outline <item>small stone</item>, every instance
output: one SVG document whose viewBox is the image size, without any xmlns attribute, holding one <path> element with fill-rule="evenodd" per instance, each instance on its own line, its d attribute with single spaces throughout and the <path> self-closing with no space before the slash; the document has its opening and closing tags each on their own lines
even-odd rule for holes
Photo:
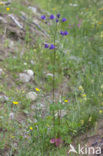
<svg viewBox="0 0 103 156">
<path fill-rule="evenodd" d="M 9 100 L 9 98 L 8 97 L 4 95 L 0 95 L 0 102 L 5 102 Z"/>
<path fill-rule="evenodd" d="M 8 97 L 4 95 L 5 102 L 6 101 L 10 100 L 9 99 Z"/>
<path fill-rule="evenodd" d="M 26 98 L 32 100 L 30 101 L 35 101 L 37 99 L 37 95 L 36 92 L 29 92 L 28 94 L 27 92 Z"/>
<path fill-rule="evenodd" d="M 53 74 L 51 73 L 47 73 L 46 76 L 49 77 L 53 77 Z"/>
<path fill-rule="evenodd" d="M 33 78 L 34 72 L 31 70 L 25 70 L 24 73 L 20 73 L 19 76 L 20 81 L 24 82 L 28 82 Z"/>
<path fill-rule="evenodd" d="M 19 22 L 13 14 L 11 14 L 7 15 L 11 18 L 20 29 L 23 29 L 23 25 L 22 27 L 21 23 L 19 23 Z"/>
<path fill-rule="evenodd" d="M 2 17 L 0 17 L 0 25 L 1 23 L 6 24 L 8 22 Z"/>
<path fill-rule="evenodd" d="M 37 13 L 37 8 L 29 6 L 28 8 L 34 13 Z"/>
<path fill-rule="evenodd" d="M 15 46 L 13 41 L 11 39 L 9 43 L 9 48 L 13 48 Z"/>
<path fill-rule="evenodd" d="M 2 75 L 3 71 L 4 70 L 0 68 L 0 77 Z"/>
<path fill-rule="evenodd" d="M 35 23 L 39 25 L 40 24 L 40 20 L 36 19 L 35 20 L 34 18 L 33 23 Z"/>
<path fill-rule="evenodd" d="M 31 77 L 33 77 L 34 73 L 32 70 L 27 70 L 23 71 L 25 72 Z"/>
<path fill-rule="evenodd" d="M 24 82 L 28 82 L 32 79 L 31 78 L 28 74 L 24 73 L 20 73 L 19 76 L 20 81 Z"/>
</svg>

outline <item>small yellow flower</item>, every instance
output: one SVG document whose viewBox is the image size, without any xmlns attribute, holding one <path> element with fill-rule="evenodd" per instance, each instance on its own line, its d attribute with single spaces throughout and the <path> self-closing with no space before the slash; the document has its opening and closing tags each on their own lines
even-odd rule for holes
<svg viewBox="0 0 103 156">
<path fill-rule="evenodd" d="M 20 103 L 16 101 L 13 101 L 13 105 L 14 104 L 16 105 Z"/>
<path fill-rule="evenodd" d="M 87 95 L 85 94 L 80 95 L 85 98 Z"/>
<path fill-rule="evenodd" d="M 6 8 L 7 11 L 11 10 L 9 9 L 11 8 Z"/>
<path fill-rule="evenodd" d="M 103 8 L 99 8 L 100 12 L 101 10 L 102 12 Z"/>
<path fill-rule="evenodd" d="M 35 88 L 36 91 L 40 92 L 40 89 L 39 88 Z"/>
<path fill-rule="evenodd" d="M 78 89 L 81 91 L 83 91 L 84 90 L 82 86 L 80 85 Z"/>
<path fill-rule="evenodd" d="M 103 22 L 98 22 L 99 25 L 103 24 L 101 23 Z"/>
<path fill-rule="evenodd" d="M 57 8 L 52 8 L 53 11 L 57 10 L 55 9 Z"/>
<path fill-rule="evenodd" d="M 99 114 L 102 114 L 103 112 L 102 110 L 99 110 Z"/>
<path fill-rule="evenodd" d="M 36 49 L 35 49 L 32 51 L 36 52 Z"/>
<path fill-rule="evenodd" d="M 65 100 L 63 101 L 67 103 L 68 101 L 69 100 Z"/>
<path fill-rule="evenodd" d="M 11 136 L 12 139 L 16 137 L 15 136 Z"/>
<path fill-rule="evenodd" d="M 30 127 L 30 130 L 33 130 L 33 127 Z"/>
<path fill-rule="evenodd" d="M 88 121 L 91 122 L 92 121 L 92 117 L 90 116 Z"/>
<path fill-rule="evenodd" d="M 84 120 L 82 120 L 79 122 L 83 125 L 84 124 Z"/>
</svg>

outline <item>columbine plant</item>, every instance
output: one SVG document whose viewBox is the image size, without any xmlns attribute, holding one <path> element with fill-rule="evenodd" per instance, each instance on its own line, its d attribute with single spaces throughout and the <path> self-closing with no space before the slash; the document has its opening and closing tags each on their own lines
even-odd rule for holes
<svg viewBox="0 0 103 156">
<path fill-rule="evenodd" d="M 55 80 L 56 72 L 61 72 L 60 74 L 62 74 L 62 66 L 61 66 L 62 62 L 59 62 L 59 65 L 57 65 L 57 57 L 60 52 L 62 57 L 63 57 L 63 53 L 62 50 L 64 49 L 64 45 L 61 46 L 61 40 L 65 39 L 65 37 L 69 34 L 67 30 L 65 30 L 65 25 L 64 23 L 68 20 L 65 18 L 61 18 L 61 16 L 62 15 L 58 14 L 55 16 L 52 14 L 48 17 L 42 14 L 41 19 L 47 24 L 48 24 L 50 36 L 51 37 L 48 42 L 44 43 L 44 48 L 48 49 L 49 53 L 51 54 L 52 70 L 53 75 L 52 86 L 53 100 L 51 104 L 50 109 L 52 111 L 53 117 L 53 123 L 54 135 L 52 139 L 51 138 L 50 143 L 55 144 L 57 146 L 59 146 L 62 142 L 62 140 L 60 138 L 60 134 L 58 126 L 60 126 L 61 122 L 61 112 L 62 106 L 61 102 L 58 102 L 58 106 L 56 103 L 55 90 Z M 60 66 L 61 68 L 60 71 L 56 71 L 58 68 L 57 66 Z M 58 113 L 56 114 L 58 114 L 56 118 L 55 112 L 57 111 Z M 62 27 L 62 31 L 61 29 Z M 57 67 L 57 69 L 55 68 Z"/>
</svg>

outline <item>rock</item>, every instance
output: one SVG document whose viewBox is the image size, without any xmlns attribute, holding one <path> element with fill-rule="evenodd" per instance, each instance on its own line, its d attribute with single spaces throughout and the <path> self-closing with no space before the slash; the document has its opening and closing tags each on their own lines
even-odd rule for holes
<svg viewBox="0 0 103 156">
<path fill-rule="evenodd" d="M 47 72 L 46 77 L 53 77 L 53 74 L 52 73 L 48 73 Z"/>
<path fill-rule="evenodd" d="M 23 27 L 20 22 L 16 19 L 17 18 L 13 16 L 15 15 L 10 14 L 9 16 L 15 23 L 20 29 L 23 29 Z"/>
<path fill-rule="evenodd" d="M 37 95 L 36 92 L 29 92 L 28 94 L 27 92 L 26 98 L 32 100 L 30 101 L 35 101 L 37 99 Z"/>
<path fill-rule="evenodd" d="M 9 117 L 12 121 L 14 118 L 14 113 L 12 111 L 9 115 Z"/>
<path fill-rule="evenodd" d="M 38 24 L 40 24 L 40 20 L 36 19 L 33 19 L 33 23 L 40 25 Z"/>
<path fill-rule="evenodd" d="M 13 48 L 15 46 L 13 41 L 11 39 L 9 43 L 9 48 Z"/>
<path fill-rule="evenodd" d="M 20 73 L 19 76 L 20 81 L 25 82 L 23 83 L 28 82 L 32 79 L 31 78 L 28 74 L 24 73 Z"/>
<path fill-rule="evenodd" d="M 3 71 L 4 70 L 0 68 L 0 77 L 2 75 Z"/>
<path fill-rule="evenodd" d="M 19 76 L 20 81 L 24 82 L 28 82 L 33 78 L 34 72 L 31 70 L 25 70 L 24 73 L 20 73 Z"/>
<path fill-rule="evenodd" d="M 29 6 L 28 8 L 34 13 L 37 13 L 37 8 Z"/>
<path fill-rule="evenodd" d="M 0 25 L 1 23 L 6 24 L 8 22 L 2 17 L 0 17 Z"/>
<path fill-rule="evenodd" d="M 0 102 L 5 102 L 9 100 L 9 98 L 8 97 L 4 95 L 0 95 Z"/>
<path fill-rule="evenodd" d="M 34 73 L 32 70 L 26 70 L 23 72 L 27 73 L 30 77 L 33 77 Z"/>
</svg>

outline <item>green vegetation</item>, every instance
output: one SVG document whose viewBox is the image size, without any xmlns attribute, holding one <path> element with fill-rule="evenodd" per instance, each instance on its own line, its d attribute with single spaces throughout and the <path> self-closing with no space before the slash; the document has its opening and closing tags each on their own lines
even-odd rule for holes
<svg viewBox="0 0 103 156">
<path fill-rule="evenodd" d="M 0 9 L 3 14 L 9 14 L 11 13 L 19 17 L 21 16 L 21 11 L 26 13 L 29 17 L 27 22 L 25 22 L 25 31 L 26 29 L 25 37 L 22 45 L 22 42 L 18 40 L 15 41 L 15 47 L 13 53 L 10 53 L 9 49 L 10 39 L 6 38 L 3 46 L 9 53 L 8 57 L 0 61 L 0 68 L 2 68 L 4 72 L 0 77 L 0 92 L 10 98 L 6 101 L 1 99 L 0 104 L 0 155 L 6 150 L 10 155 L 25 156 L 47 156 L 45 155 L 54 156 L 62 156 L 67 155 L 68 148 L 74 137 L 84 133 L 93 126 L 98 119 L 103 117 L 103 42 L 103 21 L 102 17 L 103 15 L 102 0 L 95 1 L 95 0 L 90 1 L 76 0 L 51 0 L 38 0 L 34 2 L 30 1 L 29 0 L 30 6 L 37 6 L 40 8 L 46 10 L 40 16 L 44 14 L 49 17 L 48 13 L 55 14 L 60 13 L 61 17 L 65 17 L 67 21 L 59 25 L 58 32 L 63 29 L 68 31 L 70 33 L 63 39 L 59 32 L 55 41 L 57 48 L 55 57 L 56 61 L 55 65 L 53 58 L 54 51 L 44 48 L 44 43 L 52 43 L 56 34 L 53 35 L 56 25 L 54 24 L 48 25 L 30 10 L 26 2 L 18 1 L 13 1 L 8 7 L 11 9 L 7 11 L 7 6 L 0 4 Z M 34 80 L 28 83 L 24 83 L 19 80 L 19 73 L 22 73 L 30 68 L 34 73 Z M 30 27 L 27 23 L 30 22 L 31 24 L 33 18 L 38 18 L 39 18 L 41 28 L 48 34 L 48 36 L 40 34 L 38 35 L 39 28 L 34 29 L 32 34 Z M 26 99 L 26 94 L 30 91 L 34 91 L 36 88 L 41 90 L 36 90 L 38 97 L 36 102 Z M 52 97 L 53 91 L 53 77 L 45 74 L 52 74 L 54 69 L 55 68 L 55 103 Z M 50 139 L 59 139 L 59 142 L 64 142 L 56 146 L 56 140 L 52 144 Z M 15 114 L 15 118 L 11 120 L 10 115 L 11 111 Z M 0 26 L 0 35 L 4 34 L 3 26 Z M 40 107 L 44 101 L 44 108 Z M 32 110 L 32 105 L 35 106 Z"/>
</svg>

